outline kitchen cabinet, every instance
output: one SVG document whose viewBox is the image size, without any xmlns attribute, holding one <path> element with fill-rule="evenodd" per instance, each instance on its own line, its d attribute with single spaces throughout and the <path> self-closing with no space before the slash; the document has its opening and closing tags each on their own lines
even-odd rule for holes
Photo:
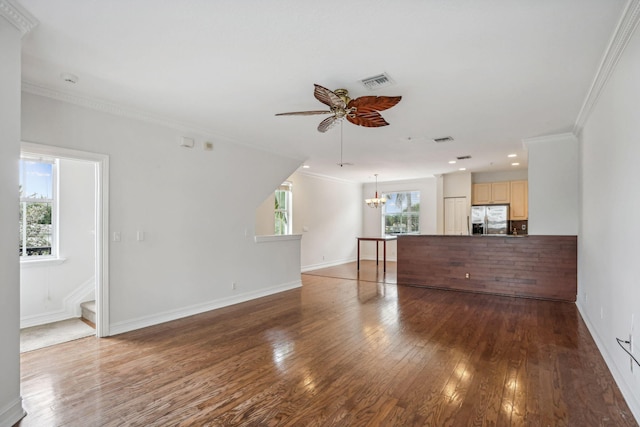
<svg viewBox="0 0 640 427">
<path fill-rule="evenodd" d="M 510 220 L 528 220 L 528 181 L 510 181 Z"/>
<path fill-rule="evenodd" d="M 472 203 L 476 205 L 487 204 L 506 204 L 510 203 L 510 186 L 508 181 L 503 182 L 483 183 L 473 184 L 472 199 Z"/>
<path fill-rule="evenodd" d="M 481 204 L 491 204 L 491 183 L 482 183 L 480 184 L 473 184 L 472 199 L 472 204 L 478 205 Z"/>
</svg>

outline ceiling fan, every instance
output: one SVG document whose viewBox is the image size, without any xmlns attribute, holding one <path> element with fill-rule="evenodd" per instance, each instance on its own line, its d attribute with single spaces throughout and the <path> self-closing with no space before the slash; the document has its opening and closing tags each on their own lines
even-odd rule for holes
<svg viewBox="0 0 640 427">
<path fill-rule="evenodd" d="M 319 132 L 325 132 L 338 122 L 345 118 L 350 122 L 356 125 L 367 127 L 380 127 L 390 124 L 380 115 L 379 111 L 383 111 L 396 105 L 401 100 L 401 96 L 390 97 L 384 96 L 365 96 L 350 100 L 347 89 L 337 89 L 333 91 L 314 83 L 315 88 L 314 93 L 314 97 L 331 108 L 327 111 L 323 110 L 307 111 L 280 113 L 275 116 L 292 115 L 304 115 L 331 114 L 333 115 L 323 120 L 317 128 Z"/>
</svg>

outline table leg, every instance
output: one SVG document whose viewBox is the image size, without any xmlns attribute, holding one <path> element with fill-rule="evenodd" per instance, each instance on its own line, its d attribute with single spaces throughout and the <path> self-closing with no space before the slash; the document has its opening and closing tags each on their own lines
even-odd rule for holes
<svg viewBox="0 0 640 427">
<path fill-rule="evenodd" d="M 360 239 L 358 239 L 357 250 L 357 270 L 359 270 L 360 264 Z"/>
<path fill-rule="evenodd" d="M 384 248 L 383 253 L 383 272 L 386 272 L 386 240 L 383 240 L 383 244 Z"/>
<path fill-rule="evenodd" d="M 379 253 L 379 242 L 377 241 L 375 242 L 376 246 L 376 264 L 378 267 Z"/>
</svg>

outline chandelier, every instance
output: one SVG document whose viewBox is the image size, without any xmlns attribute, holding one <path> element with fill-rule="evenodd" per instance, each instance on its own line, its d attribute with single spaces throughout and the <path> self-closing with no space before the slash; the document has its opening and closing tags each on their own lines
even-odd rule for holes
<svg viewBox="0 0 640 427">
<path fill-rule="evenodd" d="M 380 197 L 378 197 L 377 184 L 377 178 L 378 174 L 375 174 L 376 184 L 376 188 L 375 197 L 373 198 L 365 199 L 365 202 L 369 207 L 374 208 L 379 208 L 377 207 L 382 206 L 386 203 L 386 199 L 384 196 Z"/>
</svg>

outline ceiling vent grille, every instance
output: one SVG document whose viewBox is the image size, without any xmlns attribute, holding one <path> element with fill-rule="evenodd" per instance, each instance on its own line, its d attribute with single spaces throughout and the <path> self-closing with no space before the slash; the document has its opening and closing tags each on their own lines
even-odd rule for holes
<svg viewBox="0 0 640 427">
<path fill-rule="evenodd" d="M 371 77 L 363 79 L 359 82 L 367 89 L 370 90 L 374 90 L 389 86 L 393 86 L 394 82 L 386 73 L 383 73 L 378 75 Z"/>
<path fill-rule="evenodd" d="M 460 160 L 471 159 L 471 156 L 470 155 L 466 155 L 464 156 L 458 156 L 457 159 Z"/>
<path fill-rule="evenodd" d="M 432 140 L 436 143 L 441 143 L 450 142 L 454 140 L 452 137 L 448 136 L 445 137 L 435 138 Z"/>
</svg>

